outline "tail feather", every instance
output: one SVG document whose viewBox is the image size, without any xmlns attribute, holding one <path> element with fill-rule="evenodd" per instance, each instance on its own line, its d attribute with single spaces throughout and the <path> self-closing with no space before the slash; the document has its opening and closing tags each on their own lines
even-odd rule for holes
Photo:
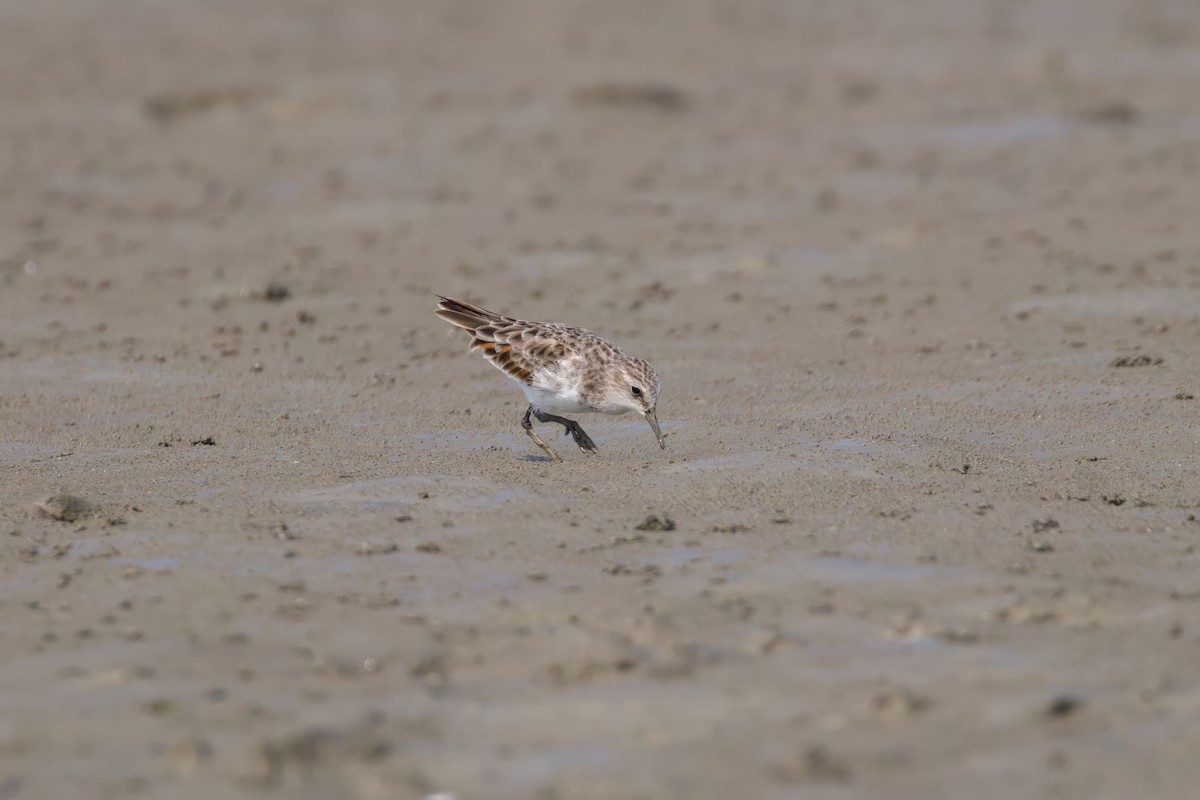
<svg viewBox="0 0 1200 800">
<path fill-rule="evenodd" d="M 460 328 L 472 332 L 485 325 L 505 322 L 506 318 L 500 315 L 477 306 L 461 301 L 445 297 L 439 296 L 439 303 L 435 313 L 441 318 Z"/>
</svg>

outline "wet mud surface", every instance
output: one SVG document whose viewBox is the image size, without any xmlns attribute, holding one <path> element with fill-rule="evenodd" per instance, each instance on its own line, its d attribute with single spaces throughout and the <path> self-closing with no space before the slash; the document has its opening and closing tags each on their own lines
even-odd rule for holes
<svg viewBox="0 0 1200 800">
<path fill-rule="evenodd" d="M 1124 2 L 564 3 L 52 2 L 0 6 L 0 659 L 0 798 L 91 797 L 618 798 L 1061 798 L 1190 797 L 1200 775 L 1200 602 L 1196 380 L 1200 359 L 1200 115 L 1195 106 L 1200 15 L 1185 4 Z M 436 292 L 603 332 L 659 370 L 665 452 L 640 419 L 580 418 L 601 454 L 584 457 L 551 425 L 542 432 L 567 460 L 549 465 L 520 430 L 523 397 L 432 314 Z"/>
</svg>

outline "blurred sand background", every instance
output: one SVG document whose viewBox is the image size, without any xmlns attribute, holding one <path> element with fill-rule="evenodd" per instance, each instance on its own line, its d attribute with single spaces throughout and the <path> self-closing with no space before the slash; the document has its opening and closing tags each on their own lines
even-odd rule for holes
<svg viewBox="0 0 1200 800">
<path fill-rule="evenodd" d="M 462 800 L 665 798 L 1191 798 L 1200 779 L 1200 483 L 1196 469 L 1200 304 L 1200 6 L 1184 0 L 911 0 L 519 2 L 13 0 L 0 10 L 0 798 L 418 798 L 445 791 Z M 546 464 L 518 427 L 524 398 L 432 313 L 436 291 L 517 316 L 586 325 L 652 362 L 663 377 L 664 453 L 640 418 L 580 418 L 602 453 L 587 459 L 547 425 L 567 463 Z M 65 491 L 88 504 L 37 503 Z"/>
</svg>

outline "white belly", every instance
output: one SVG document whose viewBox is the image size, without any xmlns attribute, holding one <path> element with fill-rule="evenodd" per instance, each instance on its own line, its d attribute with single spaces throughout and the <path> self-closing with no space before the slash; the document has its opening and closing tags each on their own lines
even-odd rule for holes
<svg viewBox="0 0 1200 800">
<path fill-rule="evenodd" d="M 556 391 L 551 391 L 527 385 L 522 382 L 520 385 L 530 403 L 538 410 L 553 414 L 593 412 L 596 410 L 580 402 L 577 392 L 572 387 L 562 387 Z"/>
</svg>

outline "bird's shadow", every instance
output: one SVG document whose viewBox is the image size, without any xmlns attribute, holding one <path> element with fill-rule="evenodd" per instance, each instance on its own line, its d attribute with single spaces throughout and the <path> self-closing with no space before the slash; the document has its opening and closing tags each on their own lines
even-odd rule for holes
<svg viewBox="0 0 1200 800">
<path fill-rule="evenodd" d="M 518 460 L 529 462 L 534 462 L 555 463 L 552 459 L 543 455 L 537 455 L 529 454 L 518 457 Z"/>
</svg>

